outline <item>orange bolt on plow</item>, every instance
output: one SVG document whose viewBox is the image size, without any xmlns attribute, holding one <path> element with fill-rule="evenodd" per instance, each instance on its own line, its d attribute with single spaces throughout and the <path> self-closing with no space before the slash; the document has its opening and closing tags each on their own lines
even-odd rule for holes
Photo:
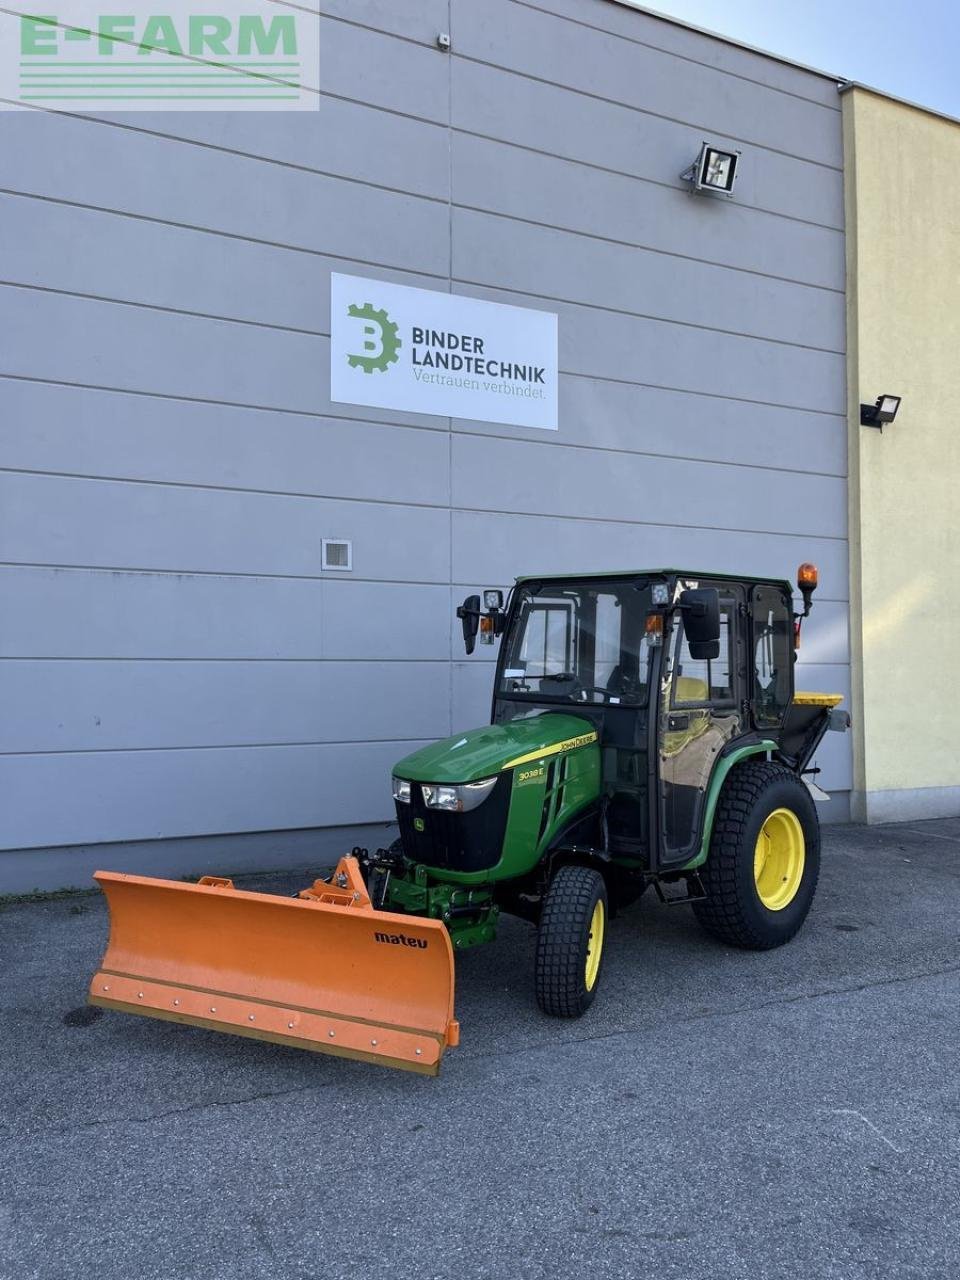
<svg viewBox="0 0 960 1280">
<path fill-rule="evenodd" d="M 318 880 L 295 899 L 237 890 L 229 879 L 203 877 L 197 885 L 105 871 L 94 875 L 108 901 L 111 934 L 102 963 L 90 986 L 90 1004 L 436 1075 L 445 1049 L 459 1043 L 459 1026 L 453 1016 L 454 958 L 448 931 L 440 921 L 374 910 L 356 858 L 343 857 L 329 881 Z"/>
</svg>

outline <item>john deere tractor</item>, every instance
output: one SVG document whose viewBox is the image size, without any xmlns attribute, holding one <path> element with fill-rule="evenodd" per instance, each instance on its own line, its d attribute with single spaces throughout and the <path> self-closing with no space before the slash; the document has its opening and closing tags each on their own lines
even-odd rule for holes
<svg viewBox="0 0 960 1280">
<path fill-rule="evenodd" d="M 810 910 L 819 873 L 820 839 L 810 761 L 826 730 L 849 726 L 839 695 L 795 692 L 794 664 L 802 620 L 809 612 L 817 570 L 804 564 L 798 576 L 803 609 L 796 613 L 787 581 L 664 569 L 519 578 L 505 605 L 500 590 L 468 597 L 458 611 L 468 654 L 478 641 L 498 646 L 490 724 L 425 747 L 396 763 L 392 783 L 400 838 L 387 850 L 354 850 L 331 875 L 290 899 L 240 892 L 229 881 L 208 876 L 195 885 L 98 872 L 112 907 L 111 942 L 90 996 L 100 1004 L 433 1073 L 460 1032 L 453 1014 L 453 954 L 493 939 L 503 911 L 536 925 L 535 993 L 543 1012 L 564 1017 L 583 1015 L 598 993 L 609 919 L 651 887 L 664 902 L 690 904 L 702 927 L 724 943 L 762 951 L 792 939 Z"/>
</svg>

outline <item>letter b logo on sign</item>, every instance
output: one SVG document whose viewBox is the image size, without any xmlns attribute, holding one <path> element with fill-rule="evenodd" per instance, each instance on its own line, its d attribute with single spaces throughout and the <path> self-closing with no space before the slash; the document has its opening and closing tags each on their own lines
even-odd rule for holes
<svg viewBox="0 0 960 1280">
<path fill-rule="evenodd" d="M 354 319 L 363 321 L 363 354 L 348 354 L 347 359 L 350 368 L 358 368 L 367 374 L 386 372 L 391 364 L 396 363 L 402 343 L 398 333 L 398 326 L 390 320 L 385 309 L 375 309 L 369 302 L 360 306 L 353 304 L 348 307 L 348 315 Z"/>
</svg>

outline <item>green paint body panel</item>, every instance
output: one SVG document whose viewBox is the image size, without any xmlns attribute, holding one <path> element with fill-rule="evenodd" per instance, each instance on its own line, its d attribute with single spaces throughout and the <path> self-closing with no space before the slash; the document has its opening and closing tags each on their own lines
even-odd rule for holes
<svg viewBox="0 0 960 1280">
<path fill-rule="evenodd" d="M 428 868 L 430 880 L 465 886 L 476 886 L 523 876 L 534 869 L 558 832 L 572 821 L 578 813 L 597 800 L 600 794 L 600 749 L 596 740 L 590 743 L 564 752 L 543 756 L 515 768 L 506 826 L 499 860 L 491 868 L 475 872 L 458 872 L 446 869 Z M 548 794 L 546 787 L 551 761 L 557 761 L 553 776 L 554 784 Z M 566 772 L 561 786 L 561 763 L 567 757 Z M 548 816 L 541 835 L 545 801 Z"/>
<path fill-rule="evenodd" d="M 582 718 L 564 713 L 545 712 L 536 716 L 500 724 L 483 726 L 429 745 L 401 759 L 393 770 L 394 776 L 414 782 L 458 784 L 482 780 L 501 772 L 511 760 L 554 746 L 563 741 L 594 732 L 594 725 Z"/>
<path fill-rule="evenodd" d="M 499 910 L 489 889 L 462 888 L 449 882 L 431 882 L 423 868 L 419 868 L 409 877 L 396 877 L 391 880 L 384 905 L 386 910 L 444 920 L 452 909 L 477 906 L 477 915 L 464 918 L 446 918 L 446 925 L 456 948 L 461 949 L 492 940 L 495 935 Z"/>
<path fill-rule="evenodd" d="M 756 755 L 764 755 L 769 751 L 776 750 L 776 743 L 771 740 L 765 740 L 759 743 L 750 744 L 732 752 L 718 761 L 714 768 L 708 788 L 704 813 L 703 835 L 699 852 L 691 861 L 684 865 L 683 870 L 694 870 L 706 862 L 712 837 L 713 825 L 717 802 L 724 782 L 731 769 L 743 760 Z"/>
<path fill-rule="evenodd" d="M 593 724 L 573 715 L 548 712 L 526 719 L 480 728 L 421 749 L 397 763 L 393 775 L 415 782 L 460 783 L 491 777 L 515 761 L 507 820 L 499 859 L 493 867 L 475 872 L 462 872 L 432 867 L 418 869 L 423 892 L 412 892 L 415 877 L 394 877 L 390 883 L 387 905 L 424 912 L 450 901 L 450 887 L 472 888 L 521 877 L 533 871 L 560 831 L 599 797 L 601 788 L 600 750 Z M 443 892 L 433 898 L 434 886 L 444 886 Z"/>
</svg>

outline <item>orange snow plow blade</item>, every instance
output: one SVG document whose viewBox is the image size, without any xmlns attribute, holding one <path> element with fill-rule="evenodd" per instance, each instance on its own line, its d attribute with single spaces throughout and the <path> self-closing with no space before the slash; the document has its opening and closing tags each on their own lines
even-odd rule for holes
<svg viewBox="0 0 960 1280">
<path fill-rule="evenodd" d="M 329 882 L 319 880 L 295 899 L 237 890 L 229 880 L 209 876 L 194 884 L 107 872 L 94 875 L 109 901 L 110 935 L 106 953 L 89 989 L 90 1004 L 378 1063 L 431 1075 L 437 1074 L 444 1050 L 459 1043 L 459 1027 L 453 1017 L 454 961 L 449 935 L 440 921 L 374 910 L 355 858 L 343 858 Z"/>
</svg>

